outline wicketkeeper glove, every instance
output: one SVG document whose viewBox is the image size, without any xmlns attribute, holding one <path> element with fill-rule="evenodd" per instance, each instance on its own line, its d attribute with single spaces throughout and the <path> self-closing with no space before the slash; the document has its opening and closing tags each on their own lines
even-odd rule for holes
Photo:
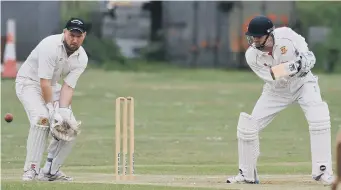
<svg viewBox="0 0 341 190">
<path fill-rule="evenodd" d="M 55 121 L 51 123 L 50 130 L 51 134 L 54 138 L 58 140 L 71 141 L 75 139 L 78 134 L 79 136 L 80 132 L 79 128 L 81 124 L 81 122 L 80 121 L 76 121 L 72 113 L 71 109 L 67 108 L 59 108 L 59 104 L 57 102 L 54 109 L 56 114 L 58 115 L 56 116 L 61 118 L 57 120 L 52 120 Z"/>
</svg>

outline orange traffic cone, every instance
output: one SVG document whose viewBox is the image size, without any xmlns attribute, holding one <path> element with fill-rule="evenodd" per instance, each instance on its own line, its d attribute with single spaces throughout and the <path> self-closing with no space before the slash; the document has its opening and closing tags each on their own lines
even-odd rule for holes
<svg viewBox="0 0 341 190">
<path fill-rule="evenodd" d="M 4 52 L 4 60 L 3 69 L 2 78 L 15 78 L 17 73 L 17 69 L 16 65 L 17 63 L 16 59 L 15 42 L 15 21 L 11 19 L 10 18 L 7 22 L 7 35 L 5 47 Z"/>
</svg>

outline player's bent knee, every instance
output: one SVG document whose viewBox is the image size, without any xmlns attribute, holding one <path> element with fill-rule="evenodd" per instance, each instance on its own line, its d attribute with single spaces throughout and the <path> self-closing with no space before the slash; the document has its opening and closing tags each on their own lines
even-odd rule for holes
<svg viewBox="0 0 341 190">
<path fill-rule="evenodd" d="M 320 102 L 322 103 L 317 103 L 310 106 L 306 113 L 306 116 L 309 123 L 309 129 L 313 131 L 318 131 L 323 130 L 330 129 L 330 117 L 329 110 L 328 106 L 326 102 Z"/>
<path fill-rule="evenodd" d="M 237 129 L 237 137 L 242 140 L 246 141 L 250 141 L 257 140 L 258 138 L 258 134 L 259 130 L 257 126 L 257 122 L 248 114 L 244 112 L 241 112 L 239 118 Z"/>
</svg>

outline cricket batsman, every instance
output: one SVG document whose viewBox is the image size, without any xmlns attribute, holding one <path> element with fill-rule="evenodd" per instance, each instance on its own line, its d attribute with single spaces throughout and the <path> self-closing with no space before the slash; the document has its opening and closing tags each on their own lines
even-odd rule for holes
<svg viewBox="0 0 341 190">
<path fill-rule="evenodd" d="M 75 18 L 71 18 L 66 24 L 65 28 L 61 34 L 51 35 L 45 38 L 35 47 L 19 70 L 16 79 L 16 94 L 23 106 L 27 114 L 30 125 L 27 141 L 27 147 L 26 158 L 22 180 L 27 181 L 31 181 L 35 179 L 46 181 L 53 181 L 58 180 L 69 181 L 73 179 L 65 175 L 59 169 L 70 152 L 75 142 L 75 138 L 79 133 L 80 122 L 76 120 L 71 109 L 71 103 L 75 87 L 79 78 L 87 66 L 88 58 L 86 53 L 82 46 L 83 41 L 86 36 L 87 26 L 82 19 Z M 48 148 L 48 153 L 47 160 L 44 167 L 40 169 L 41 162 L 49 134 L 53 137 Z M 62 85 L 58 83 L 63 78 Z"/>
<path fill-rule="evenodd" d="M 317 181 L 330 185 L 334 180 L 332 168 L 331 141 L 331 134 L 330 130 L 331 126 L 329 110 L 327 103 L 322 100 L 318 81 L 318 77 L 313 75 L 311 71 L 316 61 L 314 54 L 308 49 L 308 45 L 303 37 L 287 27 L 275 28 L 271 20 L 264 16 L 256 16 L 250 22 L 246 34 L 250 46 L 246 51 L 245 55 L 247 63 L 256 75 L 265 82 L 263 90 L 250 115 L 244 112 L 240 113 L 237 129 L 239 164 L 239 174 L 233 177 L 227 178 L 227 183 L 259 183 L 259 179 L 257 175 L 257 160 L 260 152 L 259 133 L 275 118 L 278 113 L 294 103 L 298 103 L 303 111 L 309 126 L 312 169 L 312 178 Z"/>
</svg>

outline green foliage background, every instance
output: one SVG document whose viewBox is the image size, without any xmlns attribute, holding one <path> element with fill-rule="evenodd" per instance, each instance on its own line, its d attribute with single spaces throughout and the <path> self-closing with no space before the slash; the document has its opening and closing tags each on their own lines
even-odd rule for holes
<svg viewBox="0 0 341 190">
<path fill-rule="evenodd" d="M 126 67 L 127 61 L 122 55 L 118 47 L 113 39 L 109 39 L 103 38 L 97 34 L 101 32 L 93 31 L 99 29 L 92 27 L 85 40 L 83 45 L 89 57 L 89 61 L 91 66 L 98 67 L 102 67 L 108 70 L 121 67 Z M 86 22 L 94 24 L 96 13 L 99 17 L 99 6 L 98 2 L 94 1 L 62 1 L 61 4 L 61 24 L 65 24 L 66 21 L 72 17 L 79 17 L 85 20 Z"/>
<path fill-rule="evenodd" d="M 341 32 L 341 23 L 339 19 L 341 18 L 341 2 L 335 1 L 330 1 L 326 2 L 320 1 L 298 1 L 296 9 L 297 7 L 298 18 L 302 25 L 303 33 L 307 34 L 309 27 L 314 26 L 322 26 L 327 27 L 331 29 L 327 40 L 324 42 L 314 46 L 312 48 L 316 56 L 318 65 L 316 65 L 318 69 L 324 69 L 322 63 L 329 60 L 331 56 L 329 51 L 333 49 L 340 53 L 341 49 L 341 40 L 340 36 Z M 337 56 L 334 63 L 337 71 L 340 71 L 341 57 Z M 337 54 L 333 53 L 331 54 L 335 56 Z"/>
<path fill-rule="evenodd" d="M 341 18 L 341 2 L 335 1 L 323 2 L 325 1 L 296 1 L 296 8 L 297 18 L 301 25 L 302 35 L 306 37 L 310 26 L 322 26 L 332 29 L 327 40 L 317 45 L 310 47 L 315 53 L 317 60 L 314 70 L 326 70 L 325 63 L 332 62 L 335 64 L 336 70 L 341 72 L 340 64 L 341 64 L 340 56 L 335 53 L 330 53 L 330 49 L 336 52 L 341 52 L 341 40 L 340 36 L 341 32 L 341 23 L 338 18 Z M 137 69 L 136 60 L 126 60 L 121 54 L 113 39 L 104 39 L 90 31 L 84 44 L 92 62 L 97 66 L 103 67 L 106 69 L 115 69 L 120 68 L 133 69 Z M 61 4 L 61 19 L 63 24 L 71 17 L 81 17 L 88 21 L 93 21 L 93 16 L 95 12 L 98 12 L 99 5 L 97 1 L 63 1 Z M 142 52 L 146 55 L 143 63 L 147 63 L 156 58 L 160 62 L 163 58 L 156 55 L 161 51 L 155 50 L 155 45 L 147 48 Z M 335 56 L 335 61 L 331 60 L 331 54 Z"/>
</svg>

